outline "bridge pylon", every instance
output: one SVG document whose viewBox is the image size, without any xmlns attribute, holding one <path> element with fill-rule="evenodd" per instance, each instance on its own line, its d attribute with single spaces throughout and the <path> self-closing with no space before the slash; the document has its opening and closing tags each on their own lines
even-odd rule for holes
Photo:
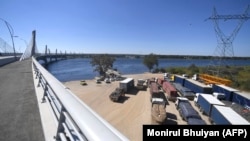
<svg viewBox="0 0 250 141">
<path fill-rule="evenodd" d="M 20 58 L 19 62 L 20 61 L 21 61 L 29 58 L 39 53 L 38 52 L 38 51 L 36 43 L 36 32 L 34 29 L 32 32 L 32 38 L 29 44 L 25 50 L 25 51 Z"/>
</svg>

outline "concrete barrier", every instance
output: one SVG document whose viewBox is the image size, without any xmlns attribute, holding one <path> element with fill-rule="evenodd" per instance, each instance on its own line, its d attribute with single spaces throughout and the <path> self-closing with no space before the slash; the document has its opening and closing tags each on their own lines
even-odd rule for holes
<svg viewBox="0 0 250 141">
<path fill-rule="evenodd" d="M 6 56 L 4 57 L 0 57 L 0 67 L 5 65 L 16 61 L 14 56 Z"/>
</svg>

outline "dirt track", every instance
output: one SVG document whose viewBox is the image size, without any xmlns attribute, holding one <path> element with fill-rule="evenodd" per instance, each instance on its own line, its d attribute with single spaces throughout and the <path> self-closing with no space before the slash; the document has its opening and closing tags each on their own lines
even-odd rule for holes
<svg viewBox="0 0 250 141">
<path fill-rule="evenodd" d="M 119 102 L 113 102 L 109 99 L 109 95 L 119 86 L 119 81 L 115 81 L 108 84 L 104 82 L 97 84 L 94 79 L 92 80 L 86 80 L 87 84 L 86 86 L 80 85 L 80 81 L 76 81 L 66 82 L 63 84 L 66 86 L 82 100 L 102 117 L 132 141 L 142 141 L 142 125 L 148 124 L 152 124 L 151 119 L 151 105 L 150 98 L 149 89 L 145 90 L 146 91 L 140 90 L 141 91 L 135 90 L 131 91 L 124 96 Z M 183 125 L 188 124 L 182 120 L 173 102 L 169 101 L 166 107 L 167 118 L 165 124 Z M 163 74 L 159 74 L 143 73 L 144 74 L 124 75 L 122 77 L 130 77 L 134 78 L 136 84 L 136 79 L 148 79 L 154 77 L 163 78 Z M 209 124 L 208 119 L 201 115 L 204 120 Z M 197 107 L 193 106 L 195 108 L 198 110 Z"/>
</svg>

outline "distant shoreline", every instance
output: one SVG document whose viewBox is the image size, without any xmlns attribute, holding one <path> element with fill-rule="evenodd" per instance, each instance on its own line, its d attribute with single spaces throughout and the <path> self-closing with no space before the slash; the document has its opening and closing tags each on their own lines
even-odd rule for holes
<svg viewBox="0 0 250 141">
<path fill-rule="evenodd" d="M 150 54 L 117 54 L 101 53 L 97 54 L 93 53 L 85 53 L 81 54 L 68 54 L 70 55 L 74 55 L 84 58 L 91 58 L 92 56 L 101 55 L 105 54 L 108 55 L 119 58 L 132 58 L 130 59 L 137 58 L 144 58 L 142 57 L 146 56 Z M 161 59 L 211 59 L 215 57 L 219 58 L 218 57 L 220 56 L 204 55 L 167 55 L 153 54 L 156 55 L 159 59 L 163 58 Z M 232 57 L 225 57 L 222 59 L 228 59 L 226 60 L 235 59 L 246 60 L 250 60 L 250 57 L 244 56 L 236 56 Z"/>
</svg>

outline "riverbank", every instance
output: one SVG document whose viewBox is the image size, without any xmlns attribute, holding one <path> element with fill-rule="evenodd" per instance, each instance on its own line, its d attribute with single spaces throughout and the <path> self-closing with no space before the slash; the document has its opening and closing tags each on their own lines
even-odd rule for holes
<svg viewBox="0 0 250 141">
<path fill-rule="evenodd" d="M 87 85 L 82 86 L 79 81 L 74 81 L 64 82 L 63 84 L 67 87 L 79 98 L 97 113 L 132 141 L 138 141 L 142 140 L 142 125 L 152 124 L 151 117 L 151 105 L 150 98 L 149 89 L 144 91 L 142 90 L 131 93 L 126 93 L 124 98 L 119 102 L 113 102 L 109 99 L 109 95 L 119 86 L 119 81 L 116 81 L 109 83 L 102 82 L 101 84 L 97 84 L 94 79 L 86 80 Z M 166 108 L 167 118 L 165 124 L 174 125 L 183 125 L 188 124 L 184 121 L 183 121 L 175 107 L 174 102 L 168 102 Z M 155 77 L 158 78 L 162 78 L 164 74 L 160 73 L 155 74 L 149 73 L 140 73 L 142 74 L 137 74 L 123 75 L 123 77 L 129 77 L 134 78 L 136 84 L 136 79 L 147 79 Z M 201 115 L 204 120 L 209 124 L 207 117 Z M 192 106 L 196 109 L 198 107 Z"/>
</svg>

